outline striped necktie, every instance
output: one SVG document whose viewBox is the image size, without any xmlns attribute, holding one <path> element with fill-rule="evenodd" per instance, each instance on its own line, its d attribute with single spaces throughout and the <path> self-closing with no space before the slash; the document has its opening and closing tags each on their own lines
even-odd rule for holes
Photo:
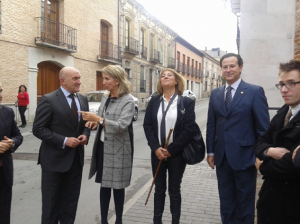
<svg viewBox="0 0 300 224">
<path fill-rule="evenodd" d="M 225 100 L 225 104 L 227 111 L 229 110 L 232 100 L 231 90 L 234 89 L 230 86 L 228 86 L 227 89 Z"/>
</svg>

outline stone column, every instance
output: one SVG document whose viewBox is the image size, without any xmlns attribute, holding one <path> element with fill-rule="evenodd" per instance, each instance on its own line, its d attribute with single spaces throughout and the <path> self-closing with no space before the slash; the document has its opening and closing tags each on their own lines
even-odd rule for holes
<svg viewBox="0 0 300 224">
<path fill-rule="evenodd" d="M 29 121 L 30 123 L 33 122 L 35 114 L 35 113 L 37 106 L 37 82 L 38 68 L 34 67 L 29 67 L 28 74 L 29 86 L 28 90 L 29 88 L 28 94 L 29 92 L 29 101 L 30 99 L 29 108 Z"/>
</svg>

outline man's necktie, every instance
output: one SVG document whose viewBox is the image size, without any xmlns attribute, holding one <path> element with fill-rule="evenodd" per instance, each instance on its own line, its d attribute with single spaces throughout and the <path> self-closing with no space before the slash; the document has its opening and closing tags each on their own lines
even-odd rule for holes
<svg viewBox="0 0 300 224">
<path fill-rule="evenodd" d="M 293 110 L 289 109 L 288 113 L 287 113 L 285 118 L 284 121 L 284 126 L 286 126 L 286 125 L 289 121 L 292 115 L 292 111 Z"/>
<path fill-rule="evenodd" d="M 74 94 L 70 94 L 69 96 L 72 100 L 71 105 L 71 109 L 73 116 L 76 126 L 78 125 L 78 112 L 77 114 L 78 109 L 75 101 Z"/>
<path fill-rule="evenodd" d="M 234 89 L 230 86 L 228 86 L 227 89 L 225 100 L 225 105 L 227 110 L 227 112 L 230 107 L 232 100 L 231 90 Z"/>
</svg>

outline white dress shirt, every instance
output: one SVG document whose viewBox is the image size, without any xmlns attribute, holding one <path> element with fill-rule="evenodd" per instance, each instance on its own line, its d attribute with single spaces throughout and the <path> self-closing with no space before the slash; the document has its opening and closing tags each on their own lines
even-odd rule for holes
<svg viewBox="0 0 300 224">
<path fill-rule="evenodd" d="M 299 103 L 296 107 L 292 108 L 290 106 L 290 108 L 292 111 L 292 115 L 290 119 L 290 120 L 295 116 L 297 115 L 300 110 L 300 105 Z"/>
<path fill-rule="evenodd" d="M 173 131 L 177 120 L 177 108 L 178 94 L 174 99 L 167 112 L 165 119 L 166 134 L 165 135 L 167 139 L 170 129 L 173 128 Z M 157 115 L 158 127 L 158 138 L 160 145 L 164 145 L 165 144 L 161 144 L 161 133 L 160 128 L 161 130 L 162 112 L 162 103 L 160 103 L 160 107 L 159 107 Z M 168 101 L 164 98 L 166 97 L 162 96 L 162 100 L 164 100 L 164 106 L 165 112 L 168 105 L 169 104 Z M 173 133 L 175 132 L 172 132 L 168 144 L 169 146 L 173 141 Z"/>
</svg>

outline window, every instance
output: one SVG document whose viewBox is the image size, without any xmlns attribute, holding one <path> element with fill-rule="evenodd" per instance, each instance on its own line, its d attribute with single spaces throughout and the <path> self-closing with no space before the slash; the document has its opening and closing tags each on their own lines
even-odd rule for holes
<svg viewBox="0 0 300 224">
<path fill-rule="evenodd" d="M 189 72 L 192 74 L 194 74 L 194 59 L 192 59 L 191 71 Z"/>
<path fill-rule="evenodd" d="M 43 37 L 53 40 L 58 40 L 59 38 L 59 26 L 57 22 L 59 21 L 58 1 L 56 0 L 41 0 L 41 17 L 43 18 L 41 22 L 41 26 L 43 27 L 43 31 L 41 35 Z"/>
<path fill-rule="evenodd" d="M 140 92 L 145 92 L 146 88 L 145 72 L 145 70 L 144 66 L 140 66 Z"/>
<path fill-rule="evenodd" d="M 141 52 L 141 56 L 146 59 L 147 57 L 147 51 L 145 47 L 145 31 L 142 27 L 140 35 Z"/>
<path fill-rule="evenodd" d="M 180 53 L 181 52 L 177 51 L 177 59 L 176 57 L 177 70 L 181 70 L 179 69 L 180 67 Z"/>
<path fill-rule="evenodd" d="M 195 61 L 195 76 L 198 76 L 198 69 L 197 71 L 198 67 L 198 63 L 199 62 Z"/>
<path fill-rule="evenodd" d="M 162 65 L 163 61 L 163 48 L 162 39 L 158 39 L 158 47 L 159 57 L 160 55 L 159 60 Z"/>
<path fill-rule="evenodd" d="M 130 82 L 132 78 L 131 75 L 131 71 L 130 62 L 126 61 L 125 64 L 125 70 L 128 75 L 128 80 L 130 80 Z"/>
<path fill-rule="evenodd" d="M 185 55 L 183 53 L 183 62 L 182 60 L 183 64 L 183 72 L 185 73 L 186 66 L 185 61 Z"/>
<path fill-rule="evenodd" d="M 125 47 L 128 48 L 129 48 L 129 44 L 130 32 L 130 22 L 126 17 L 125 22 Z"/>
</svg>

